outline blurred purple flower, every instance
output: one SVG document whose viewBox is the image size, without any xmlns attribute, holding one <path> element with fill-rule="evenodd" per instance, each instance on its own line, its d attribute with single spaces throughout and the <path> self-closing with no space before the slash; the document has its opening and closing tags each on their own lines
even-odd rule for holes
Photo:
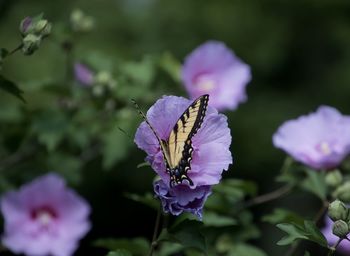
<svg viewBox="0 0 350 256">
<path fill-rule="evenodd" d="M 201 127 L 192 139 L 193 152 L 191 165 L 191 169 L 188 174 L 195 186 L 210 185 L 219 183 L 221 176 L 223 170 L 227 170 L 232 161 L 231 153 L 229 149 L 231 142 L 230 128 L 228 128 L 227 119 L 223 114 L 219 114 L 213 107 L 208 107 L 207 112 Z M 163 96 L 147 111 L 147 117 L 149 121 L 153 126 L 158 134 L 163 140 L 167 140 L 171 131 L 179 118 L 192 102 L 182 97 L 170 96 Z M 151 164 L 153 168 L 165 183 L 169 184 L 169 175 L 166 171 L 165 163 L 163 157 L 158 141 L 146 123 L 143 121 L 137 130 L 135 137 L 135 142 L 139 148 L 145 151 L 148 155 L 146 159 Z"/>
<path fill-rule="evenodd" d="M 7 193 L 2 197 L 1 204 L 1 210 L 4 217 L 4 225 L 5 231 L 2 240 L 3 244 L 13 252 L 18 254 L 22 253 L 31 256 L 44 256 L 48 255 L 59 256 L 71 256 L 78 247 L 78 241 L 90 230 L 90 224 L 88 220 L 90 209 L 89 204 L 72 190 L 66 187 L 65 181 L 60 177 L 54 174 L 49 174 L 40 177 L 30 183 L 23 186 L 17 191 L 12 191 Z"/>
<path fill-rule="evenodd" d="M 161 200 L 164 212 L 168 213 L 169 212 L 173 215 L 179 215 L 184 211 L 189 212 L 195 215 L 200 219 L 202 219 L 202 210 L 205 202 L 207 198 L 211 193 L 211 186 L 198 186 L 194 189 L 192 189 L 188 186 L 183 184 L 170 188 L 163 180 L 159 180 L 154 183 L 154 191 L 156 195 Z"/>
<path fill-rule="evenodd" d="M 337 236 L 332 233 L 332 230 L 333 222 L 327 215 L 325 218 L 325 227 L 321 230 L 323 234 L 326 238 L 328 242 L 329 246 L 333 246 L 339 239 Z M 347 255 L 349 255 L 350 253 L 350 241 L 349 241 L 345 239 L 342 241 L 337 248 L 337 249 Z"/>
<path fill-rule="evenodd" d="M 76 62 L 74 65 L 74 70 L 75 80 L 82 84 L 83 85 L 90 86 L 93 84 L 94 76 L 94 72 L 85 65 L 79 62 Z"/>
<path fill-rule="evenodd" d="M 185 62 L 182 68 L 182 80 L 189 94 L 192 99 L 204 94 L 209 94 L 211 99 L 209 104 L 219 110 L 229 109 L 232 110 L 236 109 L 239 103 L 245 102 L 247 98 L 245 88 L 251 79 L 251 74 L 250 67 L 239 59 L 224 43 L 217 41 L 208 41 L 198 47 L 190 54 L 186 57 Z"/>
<path fill-rule="evenodd" d="M 282 125 L 273 136 L 273 143 L 275 147 L 282 149 L 292 156 L 296 160 L 301 162 L 308 166 L 317 169 L 330 169 L 338 166 L 342 161 L 350 152 L 350 116 L 344 116 L 334 108 L 327 106 L 320 106 L 316 112 L 305 116 L 302 116 L 297 119 L 288 121 L 283 124 Z"/>
</svg>

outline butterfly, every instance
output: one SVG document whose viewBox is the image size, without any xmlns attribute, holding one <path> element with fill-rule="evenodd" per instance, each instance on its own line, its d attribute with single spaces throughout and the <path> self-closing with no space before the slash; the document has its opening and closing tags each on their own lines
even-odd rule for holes
<svg viewBox="0 0 350 256">
<path fill-rule="evenodd" d="M 187 175 L 191 168 L 191 163 L 193 150 L 192 143 L 192 139 L 201 126 L 205 117 L 209 99 L 209 95 L 205 94 L 197 98 L 184 112 L 179 118 L 171 131 L 168 140 L 162 140 L 143 112 L 139 108 L 135 101 L 133 101 L 140 114 L 143 118 L 157 139 L 166 164 L 166 170 L 170 177 L 170 187 L 180 184 L 186 179 L 192 187 L 193 182 Z"/>
</svg>

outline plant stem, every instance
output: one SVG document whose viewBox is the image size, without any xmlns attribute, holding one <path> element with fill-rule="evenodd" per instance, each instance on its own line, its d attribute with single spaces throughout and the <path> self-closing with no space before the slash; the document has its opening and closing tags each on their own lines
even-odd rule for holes
<svg viewBox="0 0 350 256">
<path fill-rule="evenodd" d="M 274 191 L 258 196 L 250 200 L 249 200 L 243 204 L 243 208 L 248 208 L 253 206 L 271 201 L 279 198 L 287 194 L 293 189 L 294 185 L 287 184 L 283 186 Z M 281 173 L 284 173 L 288 171 L 293 162 L 293 159 L 289 157 L 286 157 L 282 165 L 281 169 Z"/>
<path fill-rule="evenodd" d="M 324 201 L 321 208 L 319 210 L 316 214 L 314 218 L 315 223 L 317 224 L 320 220 L 321 218 L 324 214 L 328 207 L 329 203 L 328 201 Z M 301 242 L 299 241 L 295 243 L 294 243 L 286 253 L 285 256 L 291 256 L 295 253 L 299 246 Z"/>
<path fill-rule="evenodd" d="M 21 44 L 11 51 L 9 52 L 7 56 L 9 56 L 13 54 L 19 50 L 23 47 L 23 46 L 22 42 Z"/>
<path fill-rule="evenodd" d="M 157 213 L 157 215 L 154 230 L 151 244 L 150 249 L 148 255 L 148 256 L 152 256 L 155 248 L 157 245 L 157 237 L 160 223 L 161 215 L 161 207 L 159 206 Z"/>
<path fill-rule="evenodd" d="M 333 256 L 336 250 L 336 249 L 341 242 L 344 238 L 339 238 L 337 242 L 331 247 L 330 246 L 329 251 L 327 255 L 329 256 Z"/>
<path fill-rule="evenodd" d="M 244 208 L 252 207 L 253 206 L 271 201 L 279 198 L 287 194 L 292 190 L 294 186 L 289 184 L 287 184 L 283 186 L 274 191 L 258 196 L 248 201 L 244 204 Z"/>
</svg>

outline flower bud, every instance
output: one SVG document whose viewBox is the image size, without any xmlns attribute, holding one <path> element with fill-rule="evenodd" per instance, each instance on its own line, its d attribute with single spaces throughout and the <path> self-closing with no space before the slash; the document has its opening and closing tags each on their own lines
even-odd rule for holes
<svg viewBox="0 0 350 256">
<path fill-rule="evenodd" d="M 94 26 L 94 20 L 92 17 L 88 16 L 87 16 L 79 9 L 75 9 L 71 14 L 70 19 L 71 25 L 73 30 L 79 32 L 86 32 L 91 30 Z"/>
<path fill-rule="evenodd" d="M 343 179 L 341 172 L 339 170 L 335 170 L 328 173 L 327 174 L 325 178 L 325 181 L 328 186 L 332 187 L 336 187 L 342 183 Z"/>
<path fill-rule="evenodd" d="M 104 87 L 103 87 L 100 85 L 94 85 L 92 88 L 92 94 L 97 97 L 99 97 L 103 95 L 105 91 Z"/>
<path fill-rule="evenodd" d="M 51 32 L 52 25 L 46 19 L 42 19 L 38 21 L 37 21 L 35 25 L 33 30 L 35 34 L 43 36 L 43 37 L 48 36 Z"/>
<path fill-rule="evenodd" d="M 350 203 L 350 181 L 347 181 L 336 189 L 332 195 L 333 196 L 336 198 L 337 198 L 345 203 Z"/>
<path fill-rule="evenodd" d="M 22 35 L 23 36 L 24 36 L 31 32 L 32 30 L 32 19 L 31 17 L 27 17 L 25 18 L 21 21 L 20 26 L 19 28 Z"/>
<path fill-rule="evenodd" d="M 101 71 L 95 76 L 94 81 L 95 79 L 95 84 L 100 85 L 104 87 L 109 87 L 107 88 L 112 89 L 116 86 L 116 82 L 113 78 L 111 74 L 107 71 Z"/>
<path fill-rule="evenodd" d="M 34 17 L 27 17 L 21 21 L 20 27 L 20 31 L 23 37 L 25 37 L 30 34 L 36 34 L 34 35 L 39 36 L 43 37 L 48 36 L 51 32 L 52 24 L 45 19 L 42 19 L 43 14 L 41 14 Z"/>
<path fill-rule="evenodd" d="M 328 210 L 328 215 L 333 221 L 342 220 L 347 221 L 349 214 L 349 210 L 344 203 L 339 200 L 335 200 L 329 205 Z"/>
<path fill-rule="evenodd" d="M 33 34 L 27 34 L 29 35 L 25 36 L 22 42 L 23 46 L 22 47 L 22 52 L 26 55 L 30 55 L 39 48 L 39 46 L 41 42 L 41 37 Z"/>
<path fill-rule="evenodd" d="M 40 34 L 43 29 L 47 26 L 48 22 L 48 21 L 44 19 L 40 19 L 42 20 L 37 21 L 35 25 L 34 26 L 34 33 L 39 34 Z"/>
<path fill-rule="evenodd" d="M 344 238 L 349 232 L 349 227 L 347 223 L 345 221 L 341 220 L 338 220 L 334 222 L 332 230 L 333 234 L 339 237 L 340 238 Z"/>
</svg>

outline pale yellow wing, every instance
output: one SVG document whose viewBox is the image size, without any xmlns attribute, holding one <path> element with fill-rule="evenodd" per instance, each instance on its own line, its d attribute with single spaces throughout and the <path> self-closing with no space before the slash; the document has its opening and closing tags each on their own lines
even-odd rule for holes
<svg viewBox="0 0 350 256">
<path fill-rule="evenodd" d="M 182 164 L 184 168 L 189 165 L 192 158 L 192 151 L 193 151 L 191 139 L 201 126 L 202 123 L 205 116 L 209 98 L 209 95 L 202 95 L 193 102 L 186 110 L 181 116 L 178 120 L 170 134 L 167 145 L 168 163 L 170 168 L 174 168 L 179 165 Z"/>
</svg>

